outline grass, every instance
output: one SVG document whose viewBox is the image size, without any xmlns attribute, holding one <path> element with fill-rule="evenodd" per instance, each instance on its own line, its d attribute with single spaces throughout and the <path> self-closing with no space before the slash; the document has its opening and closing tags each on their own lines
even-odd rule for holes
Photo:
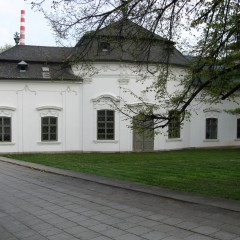
<svg viewBox="0 0 240 240">
<path fill-rule="evenodd" d="M 77 153 L 51 154 L 31 154 L 7 155 L 7 157 L 29 162 L 37 163 L 58 168 L 71 170 L 119 179 L 167 188 L 180 190 L 205 195 L 230 199 L 240 200 L 240 149 L 197 149 L 193 150 L 187 150 L 163 152 L 143 153 Z"/>
</svg>

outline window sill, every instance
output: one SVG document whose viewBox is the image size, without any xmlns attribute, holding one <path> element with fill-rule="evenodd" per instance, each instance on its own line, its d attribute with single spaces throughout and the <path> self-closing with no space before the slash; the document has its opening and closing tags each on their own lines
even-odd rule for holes
<svg viewBox="0 0 240 240">
<path fill-rule="evenodd" d="M 15 143 L 13 142 L 0 142 L 1 147 L 2 146 L 15 145 Z"/>
<path fill-rule="evenodd" d="M 217 139 L 206 139 L 202 142 L 219 142 L 221 140 Z"/>
<path fill-rule="evenodd" d="M 166 142 L 179 142 L 183 140 L 180 138 L 169 138 L 171 139 L 166 139 Z"/>
<path fill-rule="evenodd" d="M 92 141 L 96 144 L 103 143 L 112 143 L 117 144 L 118 142 L 118 140 L 94 140 Z"/>
<path fill-rule="evenodd" d="M 233 141 L 240 141 L 240 139 L 238 138 Z"/>
<path fill-rule="evenodd" d="M 57 145 L 62 143 L 58 141 L 41 141 L 43 142 L 38 142 L 39 145 Z"/>
</svg>

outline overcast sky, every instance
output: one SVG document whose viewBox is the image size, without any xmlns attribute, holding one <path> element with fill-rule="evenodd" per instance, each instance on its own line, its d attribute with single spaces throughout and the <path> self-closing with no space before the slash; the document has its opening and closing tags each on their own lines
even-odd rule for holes
<svg viewBox="0 0 240 240">
<path fill-rule="evenodd" d="M 26 30 L 25 43 L 27 45 L 54 46 L 56 46 L 56 44 L 53 32 L 47 21 L 44 17 L 42 13 L 37 12 L 31 9 L 31 5 L 30 4 L 31 0 L 0 0 L 0 46 L 7 44 L 15 45 L 14 41 L 13 36 L 15 32 L 20 32 L 20 24 L 21 10 L 26 10 L 25 19 L 25 26 Z"/>
</svg>

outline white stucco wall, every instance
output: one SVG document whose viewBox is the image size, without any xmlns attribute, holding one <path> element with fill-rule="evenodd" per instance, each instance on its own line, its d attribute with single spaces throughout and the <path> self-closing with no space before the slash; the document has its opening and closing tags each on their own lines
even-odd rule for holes
<svg viewBox="0 0 240 240">
<path fill-rule="evenodd" d="M 81 84 L 77 83 L 37 82 L 21 81 L 0 81 L 0 115 L 4 117 L 5 107 L 11 107 L 15 109 L 11 111 L 12 121 L 12 142 L 0 142 L 0 152 L 28 152 L 51 151 L 68 151 L 81 149 L 81 129 L 79 125 L 82 113 L 81 108 L 81 103 L 80 98 L 81 94 Z M 41 142 L 41 116 L 58 116 L 58 141 L 54 142 Z"/>
<path fill-rule="evenodd" d="M 155 104 L 155 92 L 147 92 L 144 96 L 141 92 L 155 80 L 155 76 L 149 76 L 143 81 L 136 73 L 131 65 L 114 63 L 95 63 L 96 70 L 95 74 L 83 76 L 83 83 L 77 82 L 44 82 L 17 80 L 0 81 L 0 116 L 11 116 L 12 120 L 12 142 L 0 142 L 0 152 L 10 152 L 85 151 L 102 151 L 106 152 L 133 151 L 133 135 L 132 130 L 128 127 L 130 124 L 130 120 L 124 120 L 125 116 L 116 111 L 115 114 L 115 140 L 97 140 L 97 110 L 110 109 L 109 100 L 114 101 L 116 105 L 122 104 L 117 97 L 122 97 L 131 105 L 137 104 L 141 101 L 123 89 L 128 89 L 138 96 L 142 96 L 150 104 Z M 156 135 L 154 141 L 154 150 L 160 150 L 177 149 L 193 147 L 226 146 L 238 146 L 240 143 L 236 138 L 237 126 L 237 119 L 239 116 L 227 114 L 224 109 L 232 109 L 238 105 L 231 102 L 225 101 L 224 104 L 220 104 L 216 106 L 206 106 L 201 104 L 197 105 L 196 112 L 193 112 L 190 121 L 186 121 L 181 130 L 181 137 L 178 139 L 168 139 L 167 133 L 167 129 L 163 129 L 160 134 Z M 54 142 L 41 142 L 41 116 L 58 116 L 58 141 Z M 212 116 L 218 118 L 218 140 L 205 140 L 206 118 Z M 174 67 L 172 71 L 176 74 L 177 78 L 169 81 L 167 87 L 168 91 L 174 93 L 175 90 L 179 88 L 177 79 L 182 77 L 185 73 L 183 68 Z M 82 74 L 76 65 L 73 69 L 76 75 Z M 168 111 L 165 108 L 160 111 Z"/>
</svg>

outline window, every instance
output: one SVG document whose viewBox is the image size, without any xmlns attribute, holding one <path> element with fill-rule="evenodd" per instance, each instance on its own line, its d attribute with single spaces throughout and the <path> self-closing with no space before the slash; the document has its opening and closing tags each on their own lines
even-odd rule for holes
<svg viewBox="0 0 240 240">
<path fill-rule="evenodd" d="M 9 117 L 0 117 L 0 142 L 11 142 L 11 118 Z"/>
<path fill-rule="evenodd" d="M 238 119 L 237 120 L 237 139 L 240 139 L 240 118 Z"/>
<path fill-rule="evenodd" d="M 179 112 L 175 111 L 170 111 L 169 114 L 170 119 L 171 119 L 169 123 L 168 130 L 168 137 L 169 139 L 174 138 L 180 138 L 180 116 Z"/>
<path fill-rule="evenodd" d="M 110 43 L 106 42 L 100 42 L 100 49 L 102 52 L 106 52 L 110 51 Z"/>
<path fill-rule="evenodd" d="M 218 123 L 218 119 L 216 118 L 207 118 L 206 121 L 206 139 L 217 139 L 217 133 Z"/>
<path fill-rule="evenodd" d="M 57 141 L 57 117 L 42 117 L 41 120 L 41 140 L 44 141 Z"/>
<path fill-rule="evenodd" d="M 114 140 L 114 111 L 110 110 L 100 110 L 98 111 L 97 112 L 97 139 L 100 140 Z"/>
</svg>

